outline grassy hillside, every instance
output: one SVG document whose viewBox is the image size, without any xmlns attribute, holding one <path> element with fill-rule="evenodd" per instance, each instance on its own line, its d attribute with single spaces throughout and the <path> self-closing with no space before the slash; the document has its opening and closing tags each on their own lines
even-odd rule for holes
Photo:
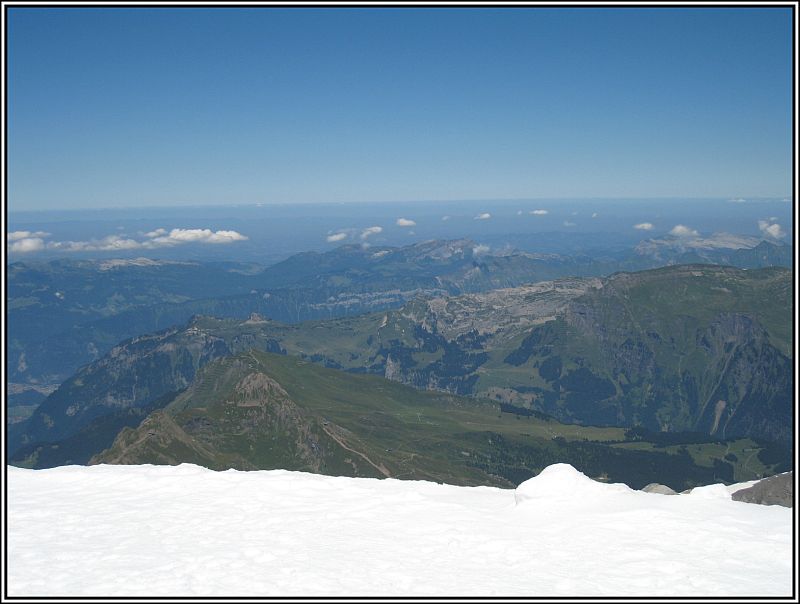
<svg viewBox="0 0 800 604">
<path fill-rule="evenodd" d="M 295 357 L 250 351 L 218 360 L 204 367 L 192 386 L 159 411 L 152 414 L 136 429 L 124 428 L 111 447 L 93 458 L 92 463 L 196 463 L 217 469 L 283 468 L 341 475 L 421 479 L 468 485 L 491 484 L 508 486 L 525 480 L 551 463 L 562 460 L 599 479 L 625 482 L 636 488 L 657 480 L 679 489 L 719 480 L 745 479 L 773 469 L 750 458 L 748 467 L 723 460 L 724 451 L 743 452 L 749 445 L 757 452 L 759 447 L 750 441 L 696 442 L 688 452 L 677 443 L 670 453 L 636 435 L 629 438 L 623 429 L 563 425 L 544 415 L 506 406 L 500 407 L 485 399 L 464 398 L 443 393 L 422 392 L 376 376 L 356 375 L 323 367 Z"/>
</svg>

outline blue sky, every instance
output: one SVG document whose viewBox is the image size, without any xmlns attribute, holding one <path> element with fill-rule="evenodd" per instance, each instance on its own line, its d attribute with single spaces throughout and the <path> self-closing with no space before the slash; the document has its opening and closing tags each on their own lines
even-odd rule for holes
<svg viewBox="0 0 800 604">
<path fill-rule="evenodd" d="M 791 193 L 791 9 L 717 8 L 573 9 L 398 9 L 164 9 L 9 8 L 8 29 L 9 207 L 10 211 L 150 205 L 582 197 L 788 197 Z"/>
</svg>

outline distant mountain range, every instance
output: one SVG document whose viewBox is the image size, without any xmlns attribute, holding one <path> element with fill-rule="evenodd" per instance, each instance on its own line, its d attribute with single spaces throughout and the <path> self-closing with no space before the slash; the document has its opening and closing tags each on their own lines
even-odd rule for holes
<svg viewBox="0 0 800 604">
<path fill-rule="evenodd" d="M 779 266 L 790 267 L 792 263 L 791 247 L 749 236 L 733 235 L 726 233 L 718 233 L 708 237 L 684 237 L 670 236 L 642 241 L 634 250 L 641 256 L 669 264 L 707 263 L 736 266 L 742 268 L 760 268 L 770 266 Z"/>
<path fill-rule="evenodd" d="M 250 405 L 259 406 L 246 396 L 246 357 L 252 349 L 291 356 L 269 363 L 270 368 L 303 360 L 340 370 L 329 375 L 372 374 L 421 389 L 481 397 L 495 414 L 505 408 L 525 419 L 545 413 L 567 423 L 640 428 L 651 433 L 692 431 L 712 440 L 751 439 L 749 459 L 760 446 L 772 465 L 786 462 L 791 444 L 792 407 L 791 334 L 791 270 L 780 268 L 750 270 L 693 264 L 598 278 L 569 279 L 457 296 L 414 299 L 395 310 L 329 320 L 286 325 L 255 314 L 245 320 L 195 317 L 187 324 L 123 342 L 67 380 L 40 405 L 28 421 L 11 426 L 9 448 L 16 462 L 42 466 L 87 459 L 110 446 L 123 426 L 135 427 L 151 412 L 146 423 L 165 444 L 159 450 L 144 446 L 146 432 L 122 433 L 105 459 L 169 459 L 176 446 L 190 456 L 185 461 L 215 458 L 222 464 L 259 465 L 258 458 L 242 454 L 231 434 L 240 434 Z M 257 387 L 272 392 L 283 415 L 273 417 L 274 408 L 263 410 L 264 431 L 285 424 L 293 443 L 287 450 L 312 463 L 296 444 L 307 435 L 319 444 L 333 437 L 293 407 L 267 381 Z M 220 427 L 201 440 L 202 422 L 187 432 L 188 408 L 206 408 Z M 302 409 L 307 403 L 297 390 L 291 392 L 286 377 L 264 371 Z M 220 401 L 241 396 L 250 401 L 240 407 L 217 407 Z M 323 458 L 313 462 L 339 464 L 343 458 Z M 354 431 L 353 417 L 338 427 Z M 489 472 L 502 476 L 508 461 Z M 239 358 L 230 368 L 224 358 Z M 722 464 L 725 448 L 715 459 Z M 237 412 L 223 421 L 223 412 Z M 213 402 L 206 394 L 219 391 Z"/>
<path fill-rule="evenodd" d="M 792 265 L 791 247 L 763 241 L 721 234 L 694 245 L 684 238 L 645 241 L 637 249 L 594 257 L 528 253 L 501 248 L 490 249 L 471 240 L 431 241 L 399 248 L 346 245 L 326 253 L 306 252 L 266 268 L 254 264 L 181 262 L 140 259 L 92 261 L 54 261 L 47 263 L 14 263 L 8 267 L 8 307 L 9 331 L 7 366 L 9 380 L 37 399 L 31 390 L 59 384 L 81 366 L 99 359 L 121 340 L 183 323 L 196 314 L 244 319 L 254 312 L 286 323 L 350 316 L 378 310 L 397 308 L 416 297 L 472 293 L 571 276 L 604 276 L 620 270 L 639 270 L 669 264 L 692 262 L 728 264 L 745 268 Z M 11 401 L 22 406 L 27 402 L 16 395 Z"/>
</svg>

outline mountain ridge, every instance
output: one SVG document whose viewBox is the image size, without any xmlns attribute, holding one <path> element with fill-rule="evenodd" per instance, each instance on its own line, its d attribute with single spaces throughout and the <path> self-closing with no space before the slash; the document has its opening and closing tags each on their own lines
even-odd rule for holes
<svg viewBox="0 0 800 604">
<path fill-rule="evenodd" d="M 193 384 L 163 407 L 153 412 L 137 427 L 123 428 L 109 448 L 93 456 L 89 463 L 158 464 L 194 463 L 214 469 L 288 469 L 335 475 L 426 480 L 459 484 L 509 486 L 523 481 L 554 460 L 567 460 L 594 476 L 629 483 L 639 488 L 659 477 L 678 489 L 717 479 L 732 481 L 745 467 L 726 463 L 720 454 L 724 449 L 742 451 L 755 445 L 743 441 L 727 441 L 725 447 L 694 436 L 674 436 L 675 443 L 692 442 L 705 453 L 681 451 L 680 445 L 665 449 L 643 447 L 643 434 L 628 435 L 623 429 L 569 426 L 543 415 L 518 415 L 513 408 L 499 409 L 492 401 L 415 390 L 377 376 L 357 375 L 330 369 L 290 356 L 252 350 L 212 361 L 201 370 Z"/>
<path fill-rule="evenodd" d="M 305 252 L 268 267 L 245 263 L 222 262 L 211 263 L 164 261 L 147 259 L 80 261 L 22 262 L 9 264 L 9 316 L 12 321 L 7 362 L 8 375 L 15 384 L 40 385 L 60 383 L 82 365 L 98 359 L 121 340 L 186 322 L 192 314 L 206 314 L 244 319 L 254 311 L 284 322 L 327 319 L 399 307 L 419 295 L 452 295 L 482 291 L 571 276 L 602 276 L 621 270 L 640 270 L 677 262 L 722 262 L 754 267 L 771 264 L 792 265 L 791 248 L 763 241 L 751 250 L 710 250 L 710 256 L 663 254 L 653 257 L 633 251 L 601 257 L 532 253 L 496 246 L 489 248 L 468 239 L 454 240 L 432 240 L 401 247 L 345 245 L 325 252 Z"/>
<path fill-rule="evenodd" d="M 187 325 L 123 342 L 101 360 L 82 369 L 45 400 L 9 444 L 12 452 L 21 446 L 64 439 L 102 415 L 121 408 L 140 406 L 163 394 L 189 386 L 202 366 L 217 358 L 255 349 L 294 355 L 340 370 L 376 374 L 422 389 L 481 396 L 529 410 L 543 411 L 569 423 L 630 426 L 640 424 L 654 430 L 698 430 L 726 437 L 749 436 L 787 442 L 786 413 L 791 417 L 790 360 L 780 350 L 788 345 L 790 320 L 782 315 L 791 272 L 780 269 L 743 270 L 690 265 L 615 276 L 606 280 L 572 280 L 515 288 L 516 305 L 539 310 L 515 313 L 507 307 L 512 294 L 503 290 L 445 299 L 411 301 L 402 309 L 343 319 L 287 325 L 261 318 L 241 321 L 196 317 Z M 617 310 L 626 299 L 636 314 L 621 319 Z M 639 325 L 634 332 L 624 325 Z"/>
</svg>

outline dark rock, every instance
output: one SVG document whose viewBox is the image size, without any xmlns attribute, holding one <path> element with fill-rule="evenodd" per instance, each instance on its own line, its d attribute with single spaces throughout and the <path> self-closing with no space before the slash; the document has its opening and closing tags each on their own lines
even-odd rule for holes
<svg viewBox="0 0 800 604">
<path fill-rule="evenodd" d="M 766 505 L 778 505 L 786 507 L 792 507 L 793 503 L 793 472 L 776 475 L 762 480 L 750 487 L 733 493 L 732 499 L 736 501 Z"/>
<path fill-rule="evenodd" d="M 654 493 L 665 495 L 674 495 L 678 494 L 668 486 L 657 483 L 650 483 L 641 489 L 643 492 Z"/>
</svg>

